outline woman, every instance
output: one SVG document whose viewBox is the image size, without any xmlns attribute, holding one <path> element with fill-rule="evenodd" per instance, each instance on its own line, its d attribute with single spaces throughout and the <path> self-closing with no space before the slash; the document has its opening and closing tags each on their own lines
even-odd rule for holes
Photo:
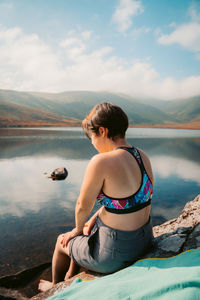
<svg viewBox="0 0 200 300">
<path fill-rule="evenodd" d="M 76 271 L 76 265 L 81 266 L 90 270 L 106 274 L 114 272 L 123 268 L 131 264 L 142 256 L 151 247 L 153 239 L 152 228 L 150 220 L 150 210 L 153 184 L 154 180 L 151 165 L 149 159 L 145 153 L 128 144 L 125 138 L 125 134 L 128 127 L 128 118 L 121 108 L 110 103 L 102 103 L 95 106 L 82 123 L 83 128 L 87 136 L 91 141 L 93 145 L 99 153 L 91 159 L 86 170 L 79 197 L 76 204 L 75 215 L 76 226 L 72 231 L 59 236 L 56 245 L 52 262 L 52 282 L 41 280 L 38 288 L 44 292 L 58 282 L 71 277 Z M 94 205 L 96 199 L 103 206 L 87 221 Z"/>
</svg>

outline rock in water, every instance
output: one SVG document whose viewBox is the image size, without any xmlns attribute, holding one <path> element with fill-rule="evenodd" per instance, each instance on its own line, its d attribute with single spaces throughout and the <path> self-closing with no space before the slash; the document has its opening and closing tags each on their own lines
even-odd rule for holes
<svg viewBox="0 0 200 300">
<path fill-rule="evenodd" d="M 54 170 L 51 174 L 52 181 L 53 180 L 64 180 L 68 175 L 68 170 L 67 172 L 66 168 L 58 168 Z"/>
</svg>

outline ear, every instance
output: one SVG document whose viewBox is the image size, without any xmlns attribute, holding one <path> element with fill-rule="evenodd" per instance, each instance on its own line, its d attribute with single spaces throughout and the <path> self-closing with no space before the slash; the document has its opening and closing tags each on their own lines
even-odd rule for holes
<svg viewBox="0 0 200 300">
<path fill-rule="evenodd" d="M 108 129 L 102 126 L 99 127 L 99 132 L 100 136 L 105 137 L 107 137 L 108 133 Z"/>
</svg>

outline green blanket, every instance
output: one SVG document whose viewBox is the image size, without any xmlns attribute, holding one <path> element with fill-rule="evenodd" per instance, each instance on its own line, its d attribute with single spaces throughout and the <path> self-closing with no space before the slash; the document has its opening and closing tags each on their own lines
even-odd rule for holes
<svg viewBox="0 0 200 300">
<path fill-rule="evenodd" d="M 82 281 L 78 278 L 74 280 L 70 287 L 63 291 L 47 299 L 50 300 L 86 300 L 90 299 L 101 300 L 115 300 L 119 299 L 148 300 L 198 300 L 200 299 L 200 248 L 188 251 L 174 257 L 163 259 L 153 259 L 153 258 L 141 260 L 126 268 L 113 274 L 102 277 L 92 281 Z"/>
</svg>

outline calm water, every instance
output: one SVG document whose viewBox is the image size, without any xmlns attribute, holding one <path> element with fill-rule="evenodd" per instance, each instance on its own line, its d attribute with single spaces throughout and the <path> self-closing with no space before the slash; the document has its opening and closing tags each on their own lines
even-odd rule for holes
<svg viewBox="0 0 200 300">
<path fill-rule="evenodd" d="M 51 260 L 53 250 L 57 235 L 74 227 L 74 208 L 88 160 L 97 152 L 84 136 L 80 128 L 43 128 L 41 129 L 0 129 L 0 168 L 1 172 L 0 191 L 0 275 L 8 274 Z M 150 129 L 136 129 L 130 128 L 127 133 L 128 143 L 143 149 L 149 156 L 151 160 L 155 178 L 154 196 L 152 207 L 153 224 L 158 224 L 164 221 L 178 216 L 187 201 L 192 200 L 200 191 L 200 131 L 184 130 Z M 53 181 L 47 177 L 56 167 L 66 167 L 69 173 L 67 179 L 63 181 Z"/>
</svg>

